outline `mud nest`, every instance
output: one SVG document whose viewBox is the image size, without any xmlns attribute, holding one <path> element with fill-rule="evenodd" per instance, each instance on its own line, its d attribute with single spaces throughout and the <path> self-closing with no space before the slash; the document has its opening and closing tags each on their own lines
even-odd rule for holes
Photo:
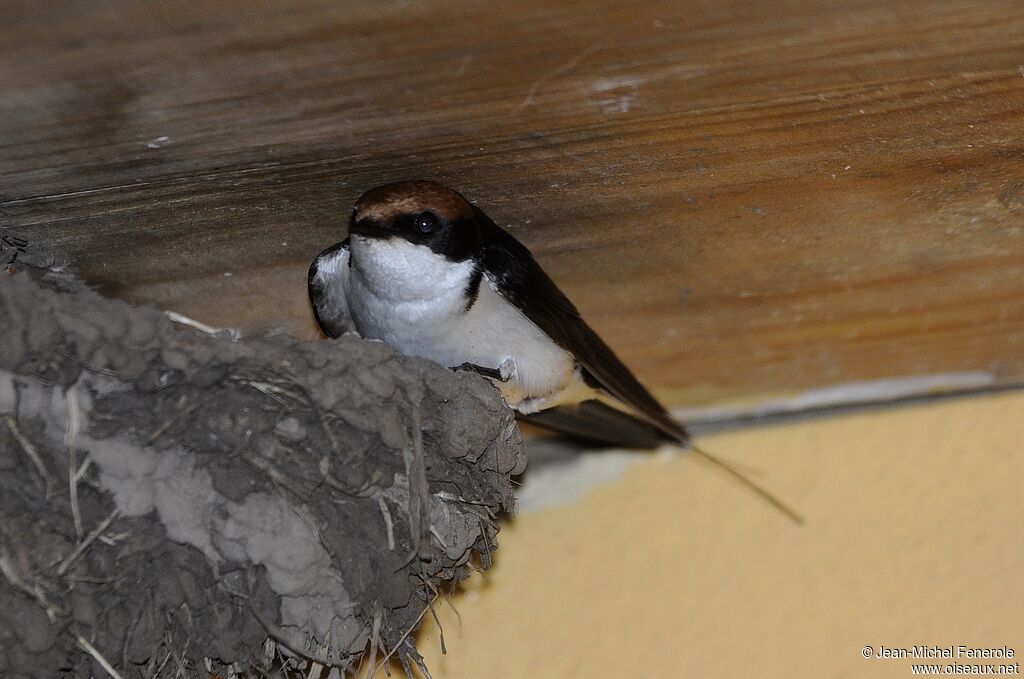
<svg viewBox="0 0 1024 679">
<path fill-rule="evenodd" d="M 485 379 L 398 354 L 384 345 L 354 338 L 304 343 L 284 337 L 237 340 L 180 327 L 158 311 L 104 298 L 54 269 L 52 261 L 32 261 L 23 244 L 7 237 L 0 276 L 0 576 L 0 677 L 165 677 L 243 674 L 256 677 L 283 668 L 338 674 L 394 655 L 407 670 L 422 663 L 411 634 L 436 600 L 476 568 L 489 566 L 500 514 L 514 510 L 510 476 L 520 472 L 526 461 L 513 415 Z"/>
</svg>

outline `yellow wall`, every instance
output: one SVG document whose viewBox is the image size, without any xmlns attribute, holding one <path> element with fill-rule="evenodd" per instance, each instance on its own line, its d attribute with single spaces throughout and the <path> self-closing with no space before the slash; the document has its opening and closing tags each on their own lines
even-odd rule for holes
<svg viewBox="0 0 1024 679">
<path fill-rule="evenodd" d="M 863 646 L 958 645 L 1009 646 L 1024 654 L 1024 393 L 1013 393 L 830 418 L 705 437 L 704 447 L 739 465 L 803 512 L 807 525 L 798 528 L 703 462 L 690 456 L 653 457 L 629 470 L 619 482 L 594 489 L 573 506 L 525 514 L 503 528 L 494 570 L 471 579 L 465 591 L 453 599 L 462 623 L 446 603 L 438 606 L 449 655 L 440 655 L 436 626 L 429 623 L 419 639 L 434 679 L 558 677 L 911 677 L 910 659 L 862 659 Z"/>
</svg>

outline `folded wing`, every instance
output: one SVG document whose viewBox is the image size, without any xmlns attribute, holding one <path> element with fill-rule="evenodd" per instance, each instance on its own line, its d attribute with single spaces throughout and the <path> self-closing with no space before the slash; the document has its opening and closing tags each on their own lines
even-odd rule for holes
<svg viewBox="0 0 1024 679">
<path fill-rule="evenodd" d="M 586 324 L 573 304 L 538 265 L 527 248 L 493 222 L 480 210 L 476 209 L 485 245 L 482 260 L 483 271 L 504 296 L 563 348 L 573 354 L 581 366 L 588 381 L 626 406 L 640 418 L 656 428 L 665 439 L 681 443 L 689 441 L 686 431 L 643 386 L 600 337 Z"/>
<path fill-rule="evenodd" d="M 355 329 L 351 320 L 345 288 L 348 274 L 349 258 L 349 240 L 345 239 L 321 252 L 311 265 L 308 272 L 308 291 L 317 322 L 326 335 L 335 338 Z"/>
</svg>

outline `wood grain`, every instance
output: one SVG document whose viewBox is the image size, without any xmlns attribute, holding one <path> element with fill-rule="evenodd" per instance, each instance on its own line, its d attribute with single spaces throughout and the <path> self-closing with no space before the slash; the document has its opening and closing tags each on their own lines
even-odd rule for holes
<svg viewBox="0 0 1024 679">
<path fill-rule="evenodd" d="M 342 237 L 348 206 L 366 188 L 396 178 L 435 177 L 462 191 L 521 239 L 638 375 L 674 406 L 753 398 L 845 382 L 972 370 L 1003 384 L 1024 380 L 1024 7 L 1015 0 L 779 2 L 521 2 L 517 3 L 300 1 L 40 2 L 7 2 L 0 31 L 0 225 L 67 251 L 86 278 L 113 295 L 157 304 L 214 324 L 266 328 L 283 325 L 302 335 L 314 335 L 304 289 L 305 267 L 319 250 Z"/>
</svg>

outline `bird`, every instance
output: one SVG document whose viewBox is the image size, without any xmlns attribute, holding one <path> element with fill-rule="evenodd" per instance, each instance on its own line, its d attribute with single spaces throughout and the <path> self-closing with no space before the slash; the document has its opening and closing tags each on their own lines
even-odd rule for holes
<svg viewBox="0 0 1024 679">
<path fill-rule="evenodd" d="M 308 269 L 308 288 L 315 316 L 324 333 L 333 338 L 353 329 L 362 337 L 386 342 L 402 353 L 427 358 L 453 368 L 474 371 L 493 381 L 510 407 L 538 423 L 618 445 L 650 449 L 660 442 L 688 443 L 688 433 L 659 403 L 591 327 L 524 245 L 456 191 L 434 182 L 420 180 L 390 183 L 367 191 L 356 202 L 350 216 L 348 238 L 321 252 Z"/>
<path fill-rule="evenodd" d="M 694 450 L 766 496 L 736 471 L 693 445 L 687 429 L 648 391 L 601 337 L 585 322 L 579 311 L 520 241 L 496 224 L 482 209 L 448 186 L 428 180 L 405 180 L 370 188 L 355 202 L 349 217 L 347 238 L 320 252 L 308 269 L 308 290 L 315 317 L 324 334 L 332 339 L 353 331 L 363 338 L 383 341 L 404 354 L 426 358 L 453 369 L 473 371 L 490 380 L 521 419 L 592 442 L 620 447 L 651 449 L 667 443 Z"/>
</svg>

